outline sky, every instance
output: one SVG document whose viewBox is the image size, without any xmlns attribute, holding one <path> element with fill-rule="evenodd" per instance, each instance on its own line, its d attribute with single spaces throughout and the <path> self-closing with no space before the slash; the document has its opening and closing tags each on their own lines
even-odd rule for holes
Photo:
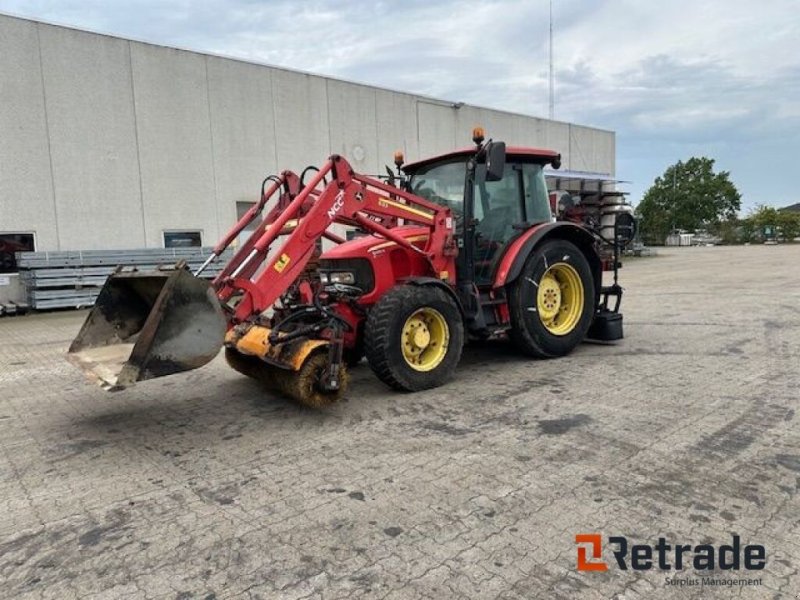
<svg viewBox="0 0 800 600">
<path fill-rule="evenodd" d="M 715 158 L 717 170 L 726 170 L 742 194 L 744 213 L 762 203 L 779 207 L 800 201 L 800 128 L 800 0 L 672 0 L 666 3 L 637 0 L 553 0 L 554 27 L 555 119 L 614 130 L 617 134 L 617 177 L 627 181 L 634 205 L 667 165 L 699 155 Z M 0 0 L 1 12 L 152 42 L 246 59 L 384 87 L 547 118 L 549 0 L 407 0 L 400 2 L 337 0 Z"/>
</svg>

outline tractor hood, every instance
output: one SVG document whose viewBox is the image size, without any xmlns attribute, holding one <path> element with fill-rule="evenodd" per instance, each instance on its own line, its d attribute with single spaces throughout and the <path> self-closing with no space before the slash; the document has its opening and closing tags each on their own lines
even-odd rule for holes
<svg viewBox="0 0 800 600">
<path fill-rule="evenodd" d="M 334 247 L 321 255 L 321 259 L 347 259 L 365 256 L 367 252 L 374 252 L 379 250 L 396 246 L 395 242 L 373 235 L 364 235 Z M 393 232 L 399 234 L 418 246 L 423 246 L 428 237 L 430 232 L 429 228 L 422 226 L 404 226 L 391 229 Z"/>
</svg>

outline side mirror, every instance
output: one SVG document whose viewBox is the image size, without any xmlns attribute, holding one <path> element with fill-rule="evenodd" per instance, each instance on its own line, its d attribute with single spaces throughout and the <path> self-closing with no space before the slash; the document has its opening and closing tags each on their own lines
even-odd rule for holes
<svg viewBox="0 0 800 600">
<path fill-rule="evenodd" d="M 505 166 L 506 152 L 506 146 L 504 142 L 488 142 L 485 148 L 486 158 L 486 182 L 502 180 Z"/>
<path fill-rule="evenodd" d="M 395 175 L 394 173 L 388 165 L 384 165 L 387 173 L 387 183 L 391 186 L 395 186 Z"/>
</svg>

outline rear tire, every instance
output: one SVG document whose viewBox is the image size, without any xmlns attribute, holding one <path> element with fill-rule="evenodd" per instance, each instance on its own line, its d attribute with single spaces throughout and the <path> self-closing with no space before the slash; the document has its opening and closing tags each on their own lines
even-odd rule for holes
<svg viewBox="0 0 800 600">
<path fill-rule="evenodd" d="M 587 258 L 575 245 L 567 241 L 556 239 L 545 243 L 535 249 L 526 261 L 519 277 L 509 288 L 509 305 L 512 328 L 509 334 L 512 341 L 524 353 L 539 358 L 550 358 L 566 355 L 584 340 L 593 320 L 595 303 L 595 283 Z"/>
<path fill-rule="evenodd" d="M 438 387 L 451 377 L 460 359 L 464 341 L 464 329 L 462 316 L 455 302 L 445 290 L 429 286 L 400 285 L 387 292 L 370 311 L 365 325 L 365 353 L 370 366 L 379 379 L 391 387 L 403 391 L 417 391 Z"/>
</svg>

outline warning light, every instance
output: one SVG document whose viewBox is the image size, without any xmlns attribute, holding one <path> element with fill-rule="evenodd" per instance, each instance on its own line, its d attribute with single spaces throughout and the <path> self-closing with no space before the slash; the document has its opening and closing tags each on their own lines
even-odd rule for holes
<svg viewBox="0 0 800 600">
<path fill-rule="evenodd" d="M 484 128 L 477 126 L 473 129 L 472 136 L 473 142 L 477 145 L 481 145 L 485 138 Z"/>
</svg>

